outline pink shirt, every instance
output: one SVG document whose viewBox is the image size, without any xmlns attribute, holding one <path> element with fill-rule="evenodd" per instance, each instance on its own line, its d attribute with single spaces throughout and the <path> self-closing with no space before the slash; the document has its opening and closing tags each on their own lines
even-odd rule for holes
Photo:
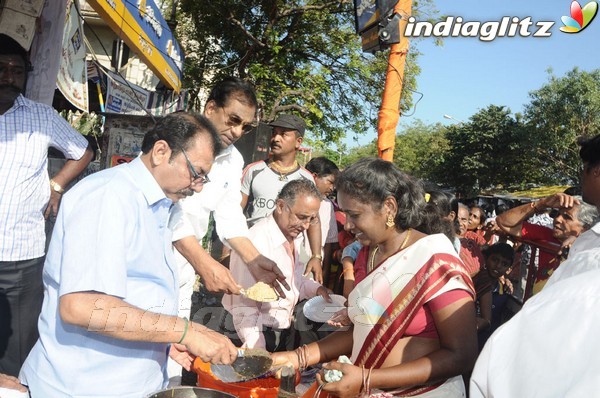
<svg viewBox="0 0 600 398">
<path fill-rule="evenodd" d="M 285 291 L 286 297 L 270 303 L 259 303 L 241 296 L 224 294 L 222 301 L 224 308 L 232 314 L 234 326 L 245 347 L 252 348 L 265 348 L 265 343 L 262 331 L 264 326 L 280 329 L 290 328 L 293 310 L 298 301 L 316 296 L 317 290 L 321 285 L 303 275 L 305 266 L 311 255 L 307 237 L 303 233 L 294 240 L 294 256 L 292 256 L 291 246 L 277 225 L 272 214 L 266 218 L 262 219 L 249 230 L 249 238 L 260 253 L 274 261 L 284 274 L 291 290 Z M 257 281 L 248 270 L 247 266 L 236 252 L 232 251 L 230 261 L 230 271 L 237 282 L 244 288 L 254 285 Z"/>
</svg>

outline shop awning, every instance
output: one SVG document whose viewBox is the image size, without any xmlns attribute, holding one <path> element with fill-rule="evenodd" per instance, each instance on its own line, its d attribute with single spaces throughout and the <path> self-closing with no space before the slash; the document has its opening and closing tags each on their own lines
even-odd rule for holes
<svg viewBox="0 0 600 398">
<path fill-rule="evenodd" d="M 181 89 L 183 56 L 181 49 L 173 34 L 168 26 L 154 0 L 87 0 L 87 2 L 111 28 L 130 48 L 134 49 L 139 56 L 165 85 L 178 93 Z"/>
</svg>

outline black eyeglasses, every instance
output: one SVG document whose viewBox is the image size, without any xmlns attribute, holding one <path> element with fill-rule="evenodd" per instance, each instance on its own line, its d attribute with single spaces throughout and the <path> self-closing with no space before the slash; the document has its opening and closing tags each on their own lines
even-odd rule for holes
<svg viewBox="0 0 600 398">
<path fill-rule="evenodd" d="M 203 185 L 204 185 L 210 182 L 210 180 L 208 176 L 201 170 L 201 173 L 196 172 L 186 153 L 182 147 L 181 151 L 187 163 L 189 169 L 192 176 L 192 183 Z"/>
<path fill-rule="evenodd" d="M 224 110 L 223 111 L 227 118 L 226 125 L 230 127 L 235 128 L 242 126 L 242 130 L 243 134 L 248 134 L 258 126 L 258 122 L 254 121 L 250 123 L 244 123 L 242 119 L 238 116 L 234 114 L 231 114 L 226 111 L 224 107 L 220 107 Z"/>
</svg>

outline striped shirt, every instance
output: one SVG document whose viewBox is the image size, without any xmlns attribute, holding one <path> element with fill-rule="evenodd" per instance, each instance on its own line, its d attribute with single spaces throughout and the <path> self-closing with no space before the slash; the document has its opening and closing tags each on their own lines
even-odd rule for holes
<svg viewBox="0 0 600 398">
<path fill-rule="evenodd" d="M 50 146 L 62 151 L 67 159 L 81 159 L 88 145 L 87 140 L 69 125 L 52 107 L 31 101 L 20 95 L 11 108 L 0 117 L 0 261 L 17 261 L 37 258 L 44 255 L 45 243 L 45 225 L 43 213 L 50 197 L 50 188 L 47 168 L 48 162 L 47 153 Z"/>
</svg>

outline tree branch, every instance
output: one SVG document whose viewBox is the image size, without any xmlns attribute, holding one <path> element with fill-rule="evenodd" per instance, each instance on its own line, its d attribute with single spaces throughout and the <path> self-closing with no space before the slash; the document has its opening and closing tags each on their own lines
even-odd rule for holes
<svg viewBox="0 0 600 398">
<path fill-rule="evenodd" d="M 266 44 L 262 42 L 248 31 L 241 22 L 242 21 L 237 20 L 231 11 L 230 10 L 227 20 L 238 27 L 247 38 L 254 43 L 255 46 L 257 46 L 261 48 L 265 48 Z"/>
<path fill-rule="evenodd" d="M 276 112 L 281 112 L 291 110 L 296 110 L 304 114 L 308 113 L 308 109 L 305 107 L 298 104 L 292 104 L 288 105 L 285 105 L 274 107 L 271 113 L 271 119 L 272 121 L 275 117 Z"/>
<path fill-rule="evenodd" d="M 284 105 L 280 105 L 283 100 L 284 99 L 290 96 L 298 96 L 309 99 L 314 100 L 312 94 L 298 90 L 288 90 L 279 95 L 274 102 L 273 106 L 269 115 L 268 120 L 274 120 L 277 113 L 281 111 L 293 110 L 297 110 L 304 114 L 308 113 L 308 108 L 297 104 Z"/>
<path fill-rule="evenodd" d="M 331 8 L 332 9 L 338 8 L 342 5 L 353 2 L 350 0 L 339 0 L 335 2 L 333 1 L 325 2 L 320 5 L 306 5 L 301 7 L 291 8 L 283 11 L 279 14 L 278 18 L 284 18 L 294 14 L 300 14 L 304 13 L 308 11 L 320 11 Z"/>
</svg>

